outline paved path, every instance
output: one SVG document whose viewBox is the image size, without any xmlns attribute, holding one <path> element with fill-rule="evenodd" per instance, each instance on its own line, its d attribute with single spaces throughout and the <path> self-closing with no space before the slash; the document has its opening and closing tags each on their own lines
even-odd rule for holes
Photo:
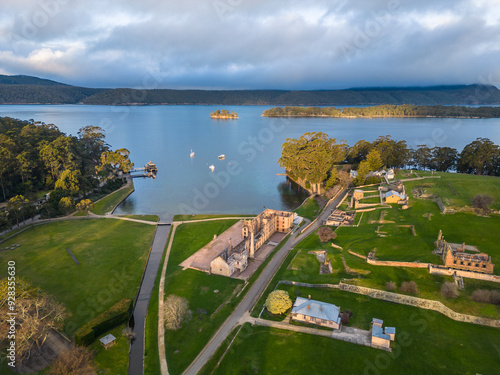
<svg viewBox="0 0 500 375">
<path fill-rule="evenodd" d="M 144 342 L 145 319 L 147 313 L 147 309 L 158 270 L 170 230 L 170 226 L 158 226 L 156 232 L 148 262 L 145 270 L 133 313 L 135 325 L 134 330 L 136 336 L 131 345 L 130 351 L 129 372 L 130 375 L 138 375 L 143 374 Z"/>
<path fill-rule="evenodd" d="M 221 326 L 209 342 L 183 374 L 190 375 L 196 375 L 204 365 L 212 356 L 222 342 L 237 325 L 246 312 L 250 311 L 267 286 L 270 282 L 292 248 L 304 238 L 318 228 L 321 224 L 331 213 L 331 209 L 336 207 L 347 192 L 342 190 L 335 200 L 330 201 L 318 218 L 304 232 L 299 235 L 295 233 L 291 235 L 285 244 L 274 256 L 270 261 L 242 300 L 233 312 Z"/>
</svg>

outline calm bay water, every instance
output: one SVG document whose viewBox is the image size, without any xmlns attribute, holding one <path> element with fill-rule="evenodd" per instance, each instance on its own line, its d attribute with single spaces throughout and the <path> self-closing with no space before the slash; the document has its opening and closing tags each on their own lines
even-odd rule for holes
<svg viewBox="0 0 500 375">
<path fill-rule="evenodd" d="M 221 106 L 141 106 L 127 107 L 64 105 L 2 105 L 0 109 L 0 115 L 27 120 L 31 119 L 56 124 L 64 133 L 76 135 L 79 128 L 88 125 L 100 126 L 106 130 L 106 140 L 115 149 L 124 147 L 130 150 L 132 160 L 138 168 L 151 160 L 157 164 L 159 171 L 156 179 L 134 179 L 135 191 L 116 211 L 120 214 L 157 214 L 165 220 L 177 213 L 258 213 L 265 207 L 280 209 L 294 209 L 303 199 L 305 195 L 287 181 L 285 177 L 276 174 L 285 172 L 276 164 L 280 156 L 282 143 L 288 138 L 295 138 L 307 132 L 322 131 L 339 140 L 344 138 L 351 146 L 360 139 L 371 141 L 382 135 L 390 135 L 396 140 L 405 139 L 411 148 L 421 144 L 432 146 L 451 146 L 459 150 L 478 137 L 486 137 L 500 145 L 500 119 L 342 119 L 320 118 L 275 119 L 261 117 L 262 112 L 271 106 L 226 106 L 222 107 L 237 112 L 240 118 L 236 120 L 215 120 L 208 117 L 211 111 L 222 108 Z M 226 160 L 217 160 L 221 153 L 226 155 Z M 212 164 L 216 167 L 214 173 L 208 168 Z M 194 158 L 189 158 L 191 149 L 195 152 Z"/>
</svg>

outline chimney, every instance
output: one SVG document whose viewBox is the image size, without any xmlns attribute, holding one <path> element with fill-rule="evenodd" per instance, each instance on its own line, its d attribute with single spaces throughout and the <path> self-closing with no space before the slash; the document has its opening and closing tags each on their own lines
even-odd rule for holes
<svg viewBox="0 0 500 375">
<path fill-rule="evenodd" d="M 311 295 L 308 295 L 308 299 L 311 300 Z"/>
<path fill-rule="evenodd" d="M 309 311 L 311 307 L 309 304 L 308 307 Z"/>
<path fill-rule="evenodd" d="M 323 310 L 321 305 L 320 308 L 321 312 Z"/>
</svg>

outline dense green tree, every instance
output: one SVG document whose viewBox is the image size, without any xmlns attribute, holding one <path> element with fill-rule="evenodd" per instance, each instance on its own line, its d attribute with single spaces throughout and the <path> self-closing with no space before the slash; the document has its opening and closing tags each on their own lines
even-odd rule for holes
<svg viewBox="0 0 500 375">
<path fill-rule="evenodd" d="M 29 203 L 28 199 L 21 195 L 17 195 L 9 200 L 7 204 L 7 209 L 9 216 L 10 217 L 15 220 L 18 226 L 19 226 L 19 221 L 22 217 L 23 212 L 23 208 Z"/>
<path fill-rule="evenodd" d="M 376 139 L 373 144 L 375 149 L 379 151 L 383 165 L 387 167 L 402 167 L 406 165 L 409 161 L 411 156 L 405 140 L 400 141 L 396 141 L 391 138 L 388 134 L 387 136 L 381 136 Z"/>
<path fill-rule="evenodd" d="M 6 178 L 9 171 L 14 167 L 15 161 L 15 157 L 12 151 L 14 148 L 14 142 L 10 138 L 3 134 L 0 134 L 0 183 L 2 190 L 4 200 L 6 200 L 6 190 L 5 192 L 6 184 Z"/>
<path fill-rule="evenodd" d="M 499 146 L 494 144 L 492 141 L 487 138 L 477 138 L 476 140 L 465 146 L 459 156 L 457 163 L 457 171 L 460 172 L 470 173 L 480 175 L 486 174 L 487 175 L 495 175 L 498 170 L 498 163 L 500 151 Z"/>
<path fill-rule="evenodd" d="M 61 175 L 55 184 L 55 190 L 63 190 L 67 191 L 71 195 L 76 196 L 80 190 L 80 182 L 79 180 L 81 176 L 81 172 L 78 170 L 71 170 L 67 169 L 62 172 Z"/>
<path fill-rule="evenodd" d="M 452 169 L 456 166 L 457 158 L 457 150 L 453 148 L 447 147 L 435 147 L 431 149 L 432 155 L 431 164 L 433 169 L 437 171 L 446 172 L 451 169 Z"/>
<path fill-rule="evenodd" d="M 345 159 L 346 151 L 346 146 L 345 142 L 338 144 L 335 139 L 329 138 L 327 134 L 313 132 L 311 133 L 306 133 L 298 139 L 287 139 L 282 146 L 282 155 L 278 162 L 283 167 L 287 170 L 288 175 L 293 179 L 299 182 L 310 182 L 313 191 L 317 191 L 320 184 L 327 178 L 333 164 L 337 164 Z"/>
<path fill-rule="evenodd" d="M 359 164 L 361 161 L 366 159 L 366 157 L 373 147 L 372 143 L 365 140 L 360 140 L 353 146 L 349 148 L 346 159 L 347 163 L 352 164 Z"/>
<path fill-rule="evenodd" d="M 430 148 L 425 145 L 419 145 L 417 146 L 417 150 L 414 150 L 413 155 L 413 159 L 414 165 L 415 165 L 419 168 L 424 170 L 432 167 L 432 152 Z"/>
<path fill-rule="evenodd" d="M 380 169 L 383 165 L 380 152 L 376 148 L 368 153 L 366 157 L 366 161 L 368 164 L 370 171 L 375 171 Z"/>
</svg>

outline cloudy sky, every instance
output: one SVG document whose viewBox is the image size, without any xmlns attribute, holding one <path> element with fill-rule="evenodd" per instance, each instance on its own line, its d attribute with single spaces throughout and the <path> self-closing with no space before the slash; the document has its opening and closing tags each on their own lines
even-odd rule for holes
<svg viewBox="0 0 500 375">
<path fill-rule="evenodd" d="M 103 87 L 255 89 L 331 89 L 355 87 L 488 83 L 500 86 L 500 6 L 498 0 L 313 0 L 69 0 L 2 0 L 0 19 L 0 73 L 33 75 L 82 86 Z"/>
</svg>

